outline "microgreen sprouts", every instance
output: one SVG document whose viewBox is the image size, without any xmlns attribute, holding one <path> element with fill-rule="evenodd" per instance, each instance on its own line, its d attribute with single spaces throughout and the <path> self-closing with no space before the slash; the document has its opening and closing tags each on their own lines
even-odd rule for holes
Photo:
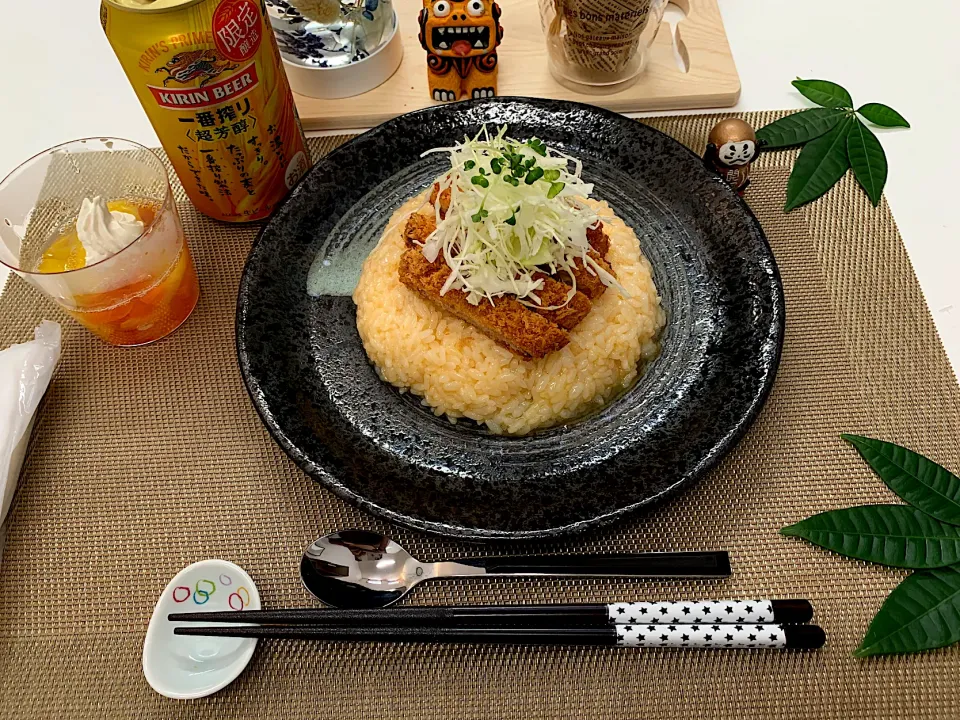
<svg viewBox="0 0 960 720">
<path fill-rule="evenodd" d="M 585 232 L 599 220 L 598 215 L 581 200 L 591 195 L 594 186 L 581 180 L 582 163 L 534 138 L 523 142 L 508 137 L 504 126 L 492 137 L 485 126 L 473 137 L 451 147 L 435 148 L 423 154 L 449 153 L 451 169 L 438 181 L 440 194 L 450 190 L 450 205 L 443 218 L 438 201 L 435 206 L 437 228 L 424 242 L 423 253 L 431 263 L 441 256 L 452 271 L 442 291 L 461 289 L 473 304 L 511 294 L 527 305 L 541 306 L 537 292 L 543 285 L 542 273 L 558 275 L 574 283 L 565 302 L 571 299 L 576 288 L 571 271 L 576 264 L 599 277 L 606 285 L 617 285 L 616 280 L 589 256 L 590 246 Z"/>
</svg>

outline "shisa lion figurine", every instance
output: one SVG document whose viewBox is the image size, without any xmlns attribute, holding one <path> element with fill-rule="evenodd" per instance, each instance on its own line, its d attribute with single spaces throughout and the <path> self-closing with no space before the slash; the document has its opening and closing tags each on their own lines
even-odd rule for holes
<svg viewBox="0 0 960 720">
<path fill-rule="evenodd" d="M 425 0 L 419 18 L 420 31 L 419 40 L 427 52 L 428 82 L 431 99 L 447 102 L 463 99 L 494 97 L 497 93 L 497 48 L 503 36 L 503 30 L 499 22 L 501 13 L 497 4 L 491 0 Z"/>
<path fill-rule="evenodd" d="M 717 172 L 742 196 L 749 184 L 750 165 L 757 157 L 760 145 L 757 140 L 754 129 L 741 119 L 729 118 L 719 122 L 710 132 L 703 164 Z"/>
</svg>

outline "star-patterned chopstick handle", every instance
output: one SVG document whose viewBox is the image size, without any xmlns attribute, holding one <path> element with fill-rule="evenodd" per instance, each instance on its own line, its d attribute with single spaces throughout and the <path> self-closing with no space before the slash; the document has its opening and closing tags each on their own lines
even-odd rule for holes
<svg viewBox="0 0 960 720">
<path fill-rule="evenodd" d="M 687 624 L 720 623 L 736 624 L 751 623 L 803 623 L 812 619 L 813 609 L 807 600 L 759 600 L 727 600 L 680 602 L 648 602 L 614 603 L 607 605 L 608 617 L 613 624 Z"/>
<path fill-rule="evenodd" d="M 825 634 L 821 628 L 811 625 L 751 624 L 727 624 L 660 625 L 646 624 L 642 625 L 616 625 L 617 645 L 623 647 L 648 648 L 737 649 L 816 649 L 825 643 Z"/>
</svg>

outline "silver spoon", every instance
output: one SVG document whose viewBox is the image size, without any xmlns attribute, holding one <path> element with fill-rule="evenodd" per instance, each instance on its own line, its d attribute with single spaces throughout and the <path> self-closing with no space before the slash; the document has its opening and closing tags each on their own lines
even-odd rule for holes
<svg viewBox="0 0 960 720">
<path fill-rule="evenodd" d="M 388 606 L 407 594 L 417 583 L 431 579 L 486 576 L 537 576 L 582 577 L 612 576 L 631 578 L 659 577 L 708 578 L 726 577 L 730 575 L 729 557 L 725 551 L 589 555 L 553 555 L 474 558 L 428 563 L 416 559 L 397 543 L 379 533 L 363 530 L 346 530 L 319 538 L 305 550 L 300 566 L 301 577 L 307 590 L 324 603 L 339 608 L 372 608 Z"/>
</svg>

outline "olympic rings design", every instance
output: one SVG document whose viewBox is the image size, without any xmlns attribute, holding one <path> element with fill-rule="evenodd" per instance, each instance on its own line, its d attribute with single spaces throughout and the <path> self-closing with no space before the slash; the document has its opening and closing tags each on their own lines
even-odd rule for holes
<svg viewBox="0 0 960 720">
<path fill-rule="evenodd" d="M 182 603 L 192 597 L 194 603 L 198 605 L 206 604 L 217 589 L 216 583 L 203 577 L 196 582 L 193 591 L 188 586 L 178 586 L 173 589 L 172 596 L 175 603 Z M 241 586 L 228 596 L 228 606 L 234 610 L 241 610 L 248 606 L 251 600 L 249 591 L 245 587 Z M 223 586 L 229 586 L 233 584 L 233 580 L 231 576 L 221 573 L 218 578 Z"/>
</svg>

